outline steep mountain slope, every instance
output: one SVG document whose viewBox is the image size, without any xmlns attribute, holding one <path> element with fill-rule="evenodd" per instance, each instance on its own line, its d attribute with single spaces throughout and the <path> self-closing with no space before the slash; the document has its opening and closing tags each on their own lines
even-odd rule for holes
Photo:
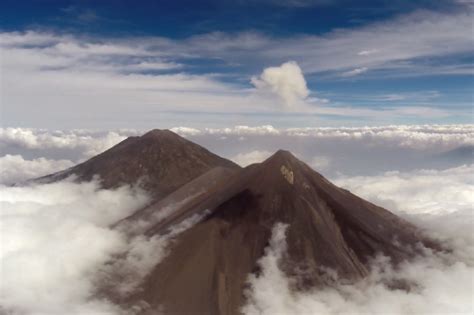
<svg viewBox="0 0 474 315">
<path fill-rule="evenodd" d="M 104 188 L 112 188 L 124 184 L 134 184 L 140 181 L 144 188 L 158 197 L 164 196 L 193 179 L 216 167 L 223 167 L 233 169 L 241 168 L 234 163 L 218 156 L 198 145 L 183 138 L 168 130 L 159 130 L 155 129 L 139 137 L 130 137 L 104 152 L 80 164 L 65 171 L 43 177 L 37 180 L 44 182 L 49 182 L 63 179 L 75 174 L 79 180 L 89 181 L 95 176 L 100 176 Z"/>
<path fill-rule="evenodd" d="M 236 173 L 236 169 L 220 167 L 216 167 L 192 180 L 164 197 L 137 211 L 130 216 L 118 222 L 114 227 L 121 230 L 131 236 L 138 235 L 146 233 L 149 229 L 154 227 L 169 218 L 173 217 L 178 213 L 201 202 L 203 199 L 212 194 Z"/>
<path fill-rule="evenodd" d="M 423 238 L 414 226 L 402 220 L 391 213 L 333 185 L 318 173 L 286 151 L 279 151 L 263 163 L 252 165 L 240 171 L 224 182 L 214 186 L 191 201 L 180 205 L 142 230 L 146 235 L 165 234 L 172 227 L 193 215 L 211 212 L 204 220 L 178 235 L 172 245 L 168 256 L 155 267 L 137 291 L 129 299 L 121 302 L 127 305 L 142 305 L 143 315 L 161 310 L 166 314 L 238 314 L 245 300 L 244 291 L 248 274 L 259 272 L 257 262 L 270 240 L 272 227 L 277 223 L 288 223 L 287 236 L 288 249 L 281 267 L 290 276 L 295 276 L 295 287 L 301 289 L 328 284 L 323 269 L 330 268 L 337 271 L 340 277 L 350 280 L 358 279 L 368 274 L 368 259 L 381 252 L 397 262 L 409 258 L 419 242 L 431 247 L 437 246 Z M 142 210 L 132 217 L 136 222 L 142 214 L 146 220 L 150 212 L 160 213 L 164 208 L 155 205 L 154 209 Z"/>
</svg>

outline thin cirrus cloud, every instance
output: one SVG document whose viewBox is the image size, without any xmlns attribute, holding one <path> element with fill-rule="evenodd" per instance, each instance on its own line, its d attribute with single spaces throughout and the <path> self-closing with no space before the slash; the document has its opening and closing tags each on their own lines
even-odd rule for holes
<svg viewBox="0 0 474 315">
<path fill-rule="evenodd" d="M 384 69 L 391 67 L 402 70 L 397 62 L 405 60 L 415 61 L 419 58 L 426 57 L 441 57 L 472 52 L 470 33 L 465 31 L 472 27 L 472 8 L 451 13 L 443 13 L 427 11 L 417 11 L 387 20 L 352 29 L 340 29 L 320 36 L 310 35 L 297 35 L 290 38 L 274 38 L 253 32 L 230 34 L 218 32 L 191 37 L 183 42 L 159 43 L 155 47 L 165 47 L 176 53 L 184 52 L 186 47 L 195 54 L 238 62 L 240 58 L 264 63 L 283 61 L 290 56 L 299 63 L 306 73 L 314 73 L 327 71 L 342 72 L 357 68 Z M 410 75 L 417 71 L 418 63 L 414 63 L 405 71 Z M 431 70 L 436 74 L 436 67 L 432 66 Z M 472 67 L 465 65 L 472 72 Z"/>
<path fill-rule="evenodd" d="M 363 50 L 358 52 L 357 55 L 362 56 L 370 55 L 378 52 L 380 50 L 376 49 L 371 49 L 369 50 Z"/>
<path fill-rule="evenodd" d="M 340 75 L 343 77 L 351 77 L 359 75 L 364 73 L 368 71 L 369 69 L 366 67 L 360 67 L 362 68 L 358 68 L 348 71 L 344 72 Z"/>
</svg>

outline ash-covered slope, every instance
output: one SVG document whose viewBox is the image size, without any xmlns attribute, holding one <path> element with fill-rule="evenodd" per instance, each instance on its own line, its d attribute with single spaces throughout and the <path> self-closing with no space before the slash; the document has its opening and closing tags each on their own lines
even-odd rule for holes
<svg viewBox="0 0 474 315">
<path fill-rule="evenodd" d="M 257 261 L 262 257 L 271 237 L 272 227 L 277 223 L 285 223 L 289 225 L 286 233 L 288 249 L 281 267 L 289 276 L 296 275 L 295 288 L 302 289 L 328 284 L 322 268 L 330 268 L 337 271 L 340 277 L 350 280 L 358 279 L 368 274 L 368 259 L 379 252 L 391 257 L 395 263 L 414 255 L 410 248 L 422 243 L 430 247 L 435 245 L 423 239 L 414 226 L 400 219 L 391 213 L 333 185 L 318 173 L 286 151 L 279 151 L 263 163 L 249 166 L 203 194 L 179 206 L 143 231 L 146 235 L 164 234 L 168 229 L 195 214 L 211 212 L 204 220 L 178 235 L 170 248 L 169 255 L 156 266 L 144 281 L 141 287 L 125 301 L 120 301 L 127 305 L 141 305 L 144 314 L 152 314 L 159 310 L 167 314 L 237 314 L 245 301 L 244 291 L 248 274 L 259 272 Z M 151 210 L 141 210 L 146 220 Z M 155 205 L 154 211 L 158 213 L 164 209 Z M 139 219 L 141 213 L 137 213 L 130 222 Z"/>
<path fill-rule="evenodd" d="M 90 180 L 95 176 L 100 176 L 104 188 L 112 188 L 124 184 L 134 184 L 140 181 L 145 189 L 151 192 L 157 197 L 164 196 L 193 179 L 216 167 L 223 167 L 233 169 L 241 168 L 234 163 L 210 152 L 206 149 L 177 135 L 169 130 L 161 130 L 155 129 L 139 137 L 130 137 L 104 152 L 80 164 L 65 171 L 43 177 L 37 180 L 44 182 L 58 181 L 75 174 L 81 182 Z"/>
</svg>

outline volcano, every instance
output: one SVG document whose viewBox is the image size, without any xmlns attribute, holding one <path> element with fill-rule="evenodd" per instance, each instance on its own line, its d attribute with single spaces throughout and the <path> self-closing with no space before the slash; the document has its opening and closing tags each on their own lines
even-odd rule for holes
<svg viewBox="0 0 474 315">
<path fill-rule="evenodd" d="M 73 176 L 79 181 L 91 181 L 95 175 L 99 177 L 103 188 L 114 188 L 125 184 L 132 185 L 138 183 L 146 190 L 157 198 L 165 196 L 195 178 L 216 167 L 221 167 L 231 169 L 240 169 L 237 164 L 213 154 L 206 149 L 168 130 L 154 129 L 139 137 L 130 137 L 104 152 L 82 163 L 67 170 L 40 178 L 35 181 L 50 182 L 61 180 Z"/>
<path fill-rule="evenodd" d="M 430 248 L 437 248 L 437 244 L 424 237 L 416 227 L 386 210 L 360 198 L 349 192 L 334 185 L 317 172 L 289 152 L 281 150 L 263 162 L 241 168 L 229 161 L 219 157 L 169 131 L 152 131 L 141 137 L 128 139 L 100 155 L 63 173 L 62 177 L 72 173 L 85 181 L 97 174 L 101 176 L 106 187 L 114 187 L 122 183 L 130 183 L 148 177 L 148 189 L 158 197 L 151 204 L 114 224 L 112 228 L 121 230 L 131 237 L 139 236 L 149 238 L 166 235 L 176 227 L 192 218 L 201 218 L 198 222 L 173 235 L 173 240 L 169 245 L 167 256 L 153 267 L 138 287 L 124 297 L 105 293 L 106 297 L 128 309 L 132 309 L 139 314 L 237 314 L 246 301 L 245 293 L 249 276 L 260 272 L 259 262 L 271 240 L 273 228 L 280 223 L 286 226 L 287 251 L 279 263 L 283 272 L 293 280 L 295 290 L 304 290 L 331 285 L 325 271 L 334 270 L 343 281 L 356 281 L 368 275 L 371 259 L 379 253 L 389 257 L 395 265 L 416 255 L 420 244 Z"/>
</svg>

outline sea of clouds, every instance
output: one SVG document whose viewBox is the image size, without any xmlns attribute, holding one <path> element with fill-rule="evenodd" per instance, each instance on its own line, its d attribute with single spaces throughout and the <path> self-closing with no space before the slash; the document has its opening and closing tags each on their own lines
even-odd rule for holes
<svg viewBox="0 0 474 315">
<path fill-rule="evenodd" d="M 287 149 L 320 172 L 332 178 L 338 175 L 375 175 L 384 172 L 423 169 L 444 169 L 471 163 L 474 144 L 474 125 L 424 125 L 369 127 L 301 128 L 278 129 L 270 125 L 253 127 L 247 126 L 239 126 L 217 129 L 213 128 L 199 129 L 183 127 L 177 127 L 172 130 L 220 155 L 235 161 L 243 166 L 261 161 L 279 149 Z M 146 131 L 128 129 L 109 131 L 87 130 L 50 131 L 42 129 L 20 128 L 0 128 L 0 169 L 2 170 L 1 183 L 9 184 L 48 174 L 81 162 L 107 149 L 128 137 L 142 134 Z"/>
<path fill-rule="evenodd" d="M 10 311 L 14 314 L 115 314 L 117 309 L 108 302 L 90 298 L 97 290 L 93 281 L 100 267 L 109 261 L 112 256 L 124 251 L 127 247 L 127 238 L 107 226 L 129 214 L 138 206 L 144 205 L 148 199 L 145 193 L 126 187 L 114 190 L 101 190 L 97 182 L 76 184 L 70 180 L 53 184 L 14 187 L 0 186 L 0 199 L 1 211 L 0 218 L 2 246 L 0 247 L 1 275 L 0 305 L 6 312 Z"/>
<path fill-rule="evenodd" d="M 415 257 L 413 261 L 394 268 L 387 257 L 380 256 L 373 259 L 371 272 L 368 278 L 354 284 L 341 284 L 335 287 L 304 292 L 292 292 L 291 281 L 279 267 L 279 262 L 286 250 L 285 225 L 278 224 L 274 227 L 272 240 L 264 255 L 259 262 L 262 269 L 261 276 L 249 276 L 250 288 L 247 293 L 248 302 L 243 309 L 246 315 L 269 314 L 414 314 L 472 314 L 474 310 L 474 219 L 473 211 L 474 197 L 474 165 L 438 171 L 389 172 L 376 176 L 339 178 L 336 183 L 369 200 L 386 207 L 399 215 L 421 227 L 428 235 L 439 240 L 452 249 L 452 253 L 439 254 L 426 249 L 424 256 Z M 409 291 L 390 288 L 388 284 L 403 280 L 412 285 Z"/>
<path fill-rule="evenodd" d="M 99 297 L 102 289 L 119 297 L 126 296 L 135 289 L 156 264 L 167 255 L 169 242 L 178 234 L 200 221 L 203 215 L 195 215 L 172 227 L 168 233 L 151 237 L 137 235 L 125 229 L 111 229 L 112 225 L 147 204 L 151 200 L 146 192 L 137 187 L 125 186 L 110 190 L 102 189 L 98 180 L 78 183 L 72 178 L 55 183 L 14 186 L 0 185 L 0 233 L 1 237 L 0 256 L 1 265 L 0 280 L 0 314 L 4 310 L 8 314 L 75 314 L 79 315 L 102 314 L 132 314 L 141 308 L 124 309 L 106 299 Z"/>
<path fill-rule="evenodd" d="M 473 218 L 474 184 L 472 154 L 474 126 L 399 126 L 352 128 L 317 128 L 277 129 L 270 126 L 199 130 L 181 127 L 173 130 L 242 165 L 259 162 L 280 148 L 288 149 L 337 184 L 368 200 L 387 208 L 424 229 L 426 233 L 441 240 L 454 250 L 449 256 L 427 252 L 425 256 L 394 270 L 383 256 L 375 259 L 370 277 L 356 284 L 302 293 L 291 292 L 289 284 L 290 280 L 279 270 L 278 262 L 285 249 L 285 225 L 277 225 L 274 230 L 274 237 L 260 263 L 263 271 L 260 277 L 249 276 L 248 304 L 242 309 L 249 314 L 472 314 L 474 310 L 474 222 Z M 58 131 L 18 128 L 0 129 L 0 240 L 0 311 L 10 311 L 14 314 L 120 314 L 129 312 L 98 296 L 96 291 L 105 284 L 116 287 L 118 294 L 125 294 L 134 288 L 154 264 L 165 258 L 170 238 L 198 221 L 199 217 L 176 228 L 167 236 L 148 239 L 132 237 L 109 226 L 150 202 L 147 194 L 138 188 L 126 186 L 111 190 L 101 189 L 98 181 L 78 184 L 71 180 L 51 184 L 33 185 L 24 181 L 67 168 L 101 152 L 129 136 L 140 135 L 142 131 L 131 130 L 99 131 L 82 130 Z M 387 289 L 386 282 L 403 279 L 416 284 L 410 292 Z M 112 281 L 116 272 L 128 275 L 120 285 Z"/>
</svg>

